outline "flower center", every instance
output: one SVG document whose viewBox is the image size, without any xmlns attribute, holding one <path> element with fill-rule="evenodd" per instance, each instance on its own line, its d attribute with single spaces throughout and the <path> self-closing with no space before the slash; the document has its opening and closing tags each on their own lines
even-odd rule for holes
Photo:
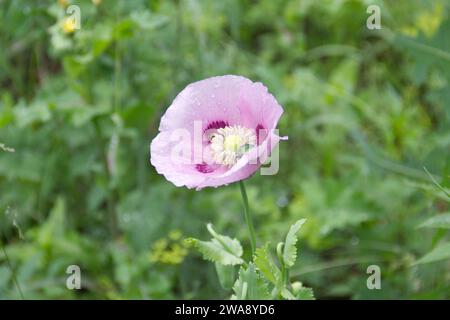
<svg viewBox="0 0 450 320">
<path fill-rule="evenodd" d="M 226 151 L 233 152 L 237 152 L 238 150 L 241 146 L 243 142 L 242 140 L 244 140 L 238 135 L 229 135 L 231 136 L 226 136 L 224 141 L 223 146 Z"/>
<path fill-rule="evenodd" d="M 212 156 L 214 161 L 218 164 L 233 166 L 242 156 L 246 152 L 250 149 L 256 146 L 257 142 L 255 131 L 241 126 L 225 126 L 227 127 L 220 128 L 214 133 L 212 134 L 211 143 Z"/>
</svg>

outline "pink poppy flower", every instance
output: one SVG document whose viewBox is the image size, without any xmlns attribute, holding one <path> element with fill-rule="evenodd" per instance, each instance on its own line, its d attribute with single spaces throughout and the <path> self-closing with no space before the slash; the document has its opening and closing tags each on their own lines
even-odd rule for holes
<svg viewBox="0 0 450 320">
<path fill-rule="evenodd" d="M 181 91 L 161 119 L 158 135 L 154 138 L 150 146 L 150 161 L 157 171 L 177 186 L 184 186 L 199 190 L 205 187 L 216 187 L 245 179 L 254 174 L 267 159 L 281 138 L 275 132 L 276 125 L 284 110 L 263 84 L 254 82 L 241 76 L 226 75 L 205 79 L 191 84 Z"/>
</svg>

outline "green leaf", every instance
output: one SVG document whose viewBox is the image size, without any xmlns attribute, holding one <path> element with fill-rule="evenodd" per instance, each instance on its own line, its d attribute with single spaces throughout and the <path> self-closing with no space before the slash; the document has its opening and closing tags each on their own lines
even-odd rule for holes
<svg viewBox="0 0 450 320">
<path fill-rule="evenodd" d="M 439 245 L 430 252 L 421 258 L 412 265 L 415 265 L 422 264 L 440 261 L 442 260 L 449 259 L 450 257 L 450 242 L 446 242 Z"/>
<path fill-rule="evenodd" d="M 286 288 L 282 288 L 281 292 L 281 296 L 285 299 L 290 300 L 297 300 L 296 296 L 292 293 Z"/>
<path fill-rule="evenodd" d="M 146 31 L 160 27 L 166 24 L 170 21 L 168 17 L 166 16 L 159 15 L 153 14 L 147 10 L 144 11 L 132 12 L 130 16 L 134 23 L 135 22 L 137 26 Z"/>
<path fill-rule="evenodd" d="M 227 236 L 225 236 L 218 234 L 213 230 L 212 225 L 213 224 L 207 224 L 207 228 L 210 233 L 217 241 L 221 243 L 225 250 L 226 250 L 230 253 L 238 257 L 241 257 L 243 253 L 243 249 L 240 243 L 237 239 L 233 239 Z"/>
<path fill-rule="evenodd" d="M 304 287 L 298 291 L 296 295 L 298 300 L 315 300 L 314 293 L 313 294 L 313 289 Z"/>
<path fill-rule="evenodd" d="M 216 271 L 221 285 L 225 290 L 230 290 L 235 282 L 235 266 L 231 265 L 224 265 L 217 262 L 215 264 Z"/>
<path fill-rule="evenodd" d="M 450 198 L 450 192 L 438 182 L 436 180 L 432 174 L 424 167 L 424 169 L 427 174 L 430 178 L 433 183 L 434 183 L 436 187 L 440 189 L 447 197 L 448 198 Z"/>
<path fill-rule="evenodd" d="M 270 297 L 267 284 L 257 271 L 253 263 L 249 263 L 248 268 L 241 267 L 239 272 L 239 276 L 233 287 L 234 294 L 232 298 L 240 300 L 262 300 L 269 299 Z"/>
<path fill-rule="evenodd" d="M 191 238 L 186 241 L 192 243 L 203 255 L 204 259 L 224 265 L 238 265 L 244 262 L 241 258 L 243 251 L 242 247 L 240 243 L 237 239 L 233 239 L 229 237 L 218 234 L 214 231 L 211 224 L 208 224 L 207 227 L 208 230 L 213 237 L 212 241 L 203 241 L 196 239 Z"/>
<path fill-rule="evenodd" d="M 213 238 L 211 241 L 203 241 L 196 239 L 191 238 L 186 240 L 193 244 L 202 254 L 204 259 L 210 261 L 219 263 L 223 265 L 238 265 L 244 262 L 240 257 L 233 254 L 227 251 L 220 242 Z"/>
<path fill-rule="evenodd" d="M 423 227 L 430 228 L 437 228 L 450 229 L 450 212 L 446 213 L 443 213 L 428 219 L 419 225 L 418 228 L 425 228 Z"/>
<path fill-rule="evenodd" d="M 51 248 L 62 244 L 64 236 L 66 235 L 65 223 L 66 219 L 66 203 L 64 197 L 57 197 L 48 217 L 45 223 L 40 226 L 40 228 L 32 229 L 29 233 L 32 238 L 44 248 Z"/>
<path fill-rule="evenodd" d="M 268 243 L 262 247 L 258 248 L 255 252 L 254 262 L 256 266 L 263 275 L 268 280 L 275 285 L 279 284 L 281 277 L 281 273 L 278 267 L 274 263 L 270 254 Z"/>
<path fill-rule="evenodd" d="M 291 284 L 292 290 L 288 290 L 287 288 L 283 288 L 281 291 L 281 295 L 284 299 L 291 300 L 315 300 L 314 293 L 313 295 L 313 290 L 310 288 L 304 287 L 302 283 L 300 282 L 295 282 Z"/>
<path fill-rule="evenodd" d="M 296 260 L 297 256 L 297 250 L 296 246 L 297 240 L 297 234 L 303 224 L 305 223 L 306 219 L 300 219 L 293 225 L 291 227 L 286 237 L 284 248 L 283 257 L 284 264 L 288 267 L 292 267 L 294 264 Z"/>
</svg>

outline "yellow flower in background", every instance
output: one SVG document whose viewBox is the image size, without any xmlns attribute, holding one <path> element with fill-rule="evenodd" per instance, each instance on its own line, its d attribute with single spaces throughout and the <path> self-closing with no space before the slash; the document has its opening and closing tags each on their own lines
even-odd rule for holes
<svg viewBox="0 0 450 320">
<path fill-rule="evenodd" d="M 97 5 L 101 4 L 102 0 L 92 0 L 92 2 L 95 6 L 99 6 Z"/>
<path fill-rule="evenodd" d="M 76 28 L 76 22 L 74 18 L 70 17 L 71 18 L 65 18 L 62 23 L 62 30 L 65 32 L 63 33 L 69 34 L 74 32 Z"/>
<path fill-rule="evenodd" d="M 412 26 L 405 26 L 401 28 L 401 33 L 403 33 L 405 35 L 412 37 L 416 37 L 418 33 L 418 29 Z"/>
<path fill-rule="evenodd" d="M 433 10 L 429 12 L 423 12 L 417 17 L 416 23 L 417 27 L 428 37 L 432 37 L 438 29 L 443 20 L 443 15 L 444 11 L 443 4 L 438 2 L 433 6 Z"/>
<path fill-rule="evenodd" d="M 156 241 L 155 242 L 153 246 L 153 250 L 158 251 L 164 251 L 169 244 L 167 240 L 165 239 L 160 239 Z"/>
<path fill-rule="evenodd" d="M 171 231 L 170 231 L 168 236 L 170 240 L 175 241 L 180 240 L 182 236 L 182 232 L 179 230 L 173 230 Z"/>
<path fill-rule="evenodd" d="M 58 4 L 63 7 L 66 7 L 69 3 L 69 1 L 67 0 L 58 0 Z"/>
<path fill-rule="evenodd" d="M 188 253 L 188 251 L 185 244 L 182 240 L 182 232 L 178 230 L 173 230 L 169 232 L 169 233 L 167 238 L 162 238 L 154 242 L 152 246 L 149 258 L 151 262 L 155 263 L 170 264 L 174 265 L 182 263 L 185 257 Z"/>
<path fill-rule="evenodd" d="M 432 37 L 438 30 L 444 18 L 444 7 L 442 2 L 436 2 L 431 10 L 427 11 L 420 12 L 415 19 L 414 24 L 405 26 L 400 30 L 404 34 L 413 37 L 417 37 L 418 33 L 421 32 L 428 38 Z"/>
</svg>

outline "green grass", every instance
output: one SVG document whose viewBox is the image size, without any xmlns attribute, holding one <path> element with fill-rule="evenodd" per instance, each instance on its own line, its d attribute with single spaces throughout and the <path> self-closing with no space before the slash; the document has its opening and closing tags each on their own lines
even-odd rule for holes
<svg viewBox="0 0 450 320">
<path fill-rule="evenodd" d="M 20 299 L 17 283 L 26 299 L 228 298 L 230 293 L 220 288 L 213 266 L 184 246 L 183 238 L 207 238 L 205 223 L 212 222 L 218 232 L 240 238 L 245 248 L 250 247 L 238 184 L 199 192 L 175 187 L 158 174 L 149 163 L 149 143 L 157 132 L 160 117 L 178 92 L 191 82 L 215 75 L 239 74 L 264 83 L 285 109 L 278 129 L 290 139 L 280 145 L 280 172 L 274 176 L 255 176 L 245 182 L 258 242 L 282 240 L 289 225 L 306 217 L 299 241 L 298 263 L 291 269 L 291 277 L 314 289 L 316 298 L 362 299 L 448 299 L 450 272 L 448 255 L 449 231 L 439 217 L 449 213 L 450 141 L 450 44 L 447 37 L 450 31 L 449 1 L 375 1 L 381 6 L 382 30 L 366 30 L 367 0 L 336 1 L 292 0 L 276 1 L 141 1 L 67 1 L 81 8 L 81 29 L 66 35 L 60 25 L 66 13 L 61 1 L 0 0 L 0 202 L 0 227 L 7 256 L 0 252 L 0 298 Z M 75 264 L 81 267 L 83 290 L 66 290 L 66 267 Z M 367 290 L 368 265 L 380 265 L 382 290 Z M 419 227 L 429 219 L 433 219 L 432 227 Z"/>
</svg>

